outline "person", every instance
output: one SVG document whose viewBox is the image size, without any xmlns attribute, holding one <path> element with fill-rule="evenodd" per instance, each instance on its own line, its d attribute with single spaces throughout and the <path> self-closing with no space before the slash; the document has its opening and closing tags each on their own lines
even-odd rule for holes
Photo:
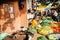
<svg viewBox="0 0 60 40">
<path fill-rule="evenodd" d="M 31 9 L 28 9 L 28 13 L 31 13 Z"/>
<path fill-rule="evenodd" d="M 47 16 L 50 16 L 50 11 L 48 9 Z"/>
<path fill-rule="evenodd" d="M 45 10 L 43 16 L 46 16 L 47 12 Z"/>
<path fill-rule="evenodd" d="M 53 12 L 52 18 L 54 21 L 58 21 L 57 17 L 58 15 L 58 14 L 54 9 Z"/>
<path fill-rule="evenodd" d="M 33 18 L 34 16 L 34 15 L 31 11 L 31 9 L 28 9 L 27 20 L 28 18 L 28 20 Z"/>
<path fill-rule="evenodd" d="M 39 19 L 39 18 L 41 15 L 41 11 L 39 11 L 36 13 L 36 17 L 38 21 Z"/>
<path fill-rule="evenodd" d="M 56 17 L 56 21 L 58 21 L 57 17 L 58 15 L 57 11 L 55 11 L 53 15 Z"/>
</svg>

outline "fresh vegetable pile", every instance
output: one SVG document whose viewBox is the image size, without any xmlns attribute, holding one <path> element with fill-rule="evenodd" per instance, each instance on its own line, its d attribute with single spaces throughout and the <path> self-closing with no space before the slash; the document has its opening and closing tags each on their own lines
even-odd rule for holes
<svg viewBox="0 0 60 40">
<path fill-rule="evenodd" d="M 44 36 L 40 36 L 42 37 L 38 37 L 37 40 L 49 40 Z"/>
<path fill-rule="evenodd" d="M 52 35 L 48 35 L 48 39 L 51 40 L 57 40 L 57 38 L 55 34 L 50 34 Z"/>
<path fill-rule="evenodd" d="M 55 21 L 52 20 L 50 17 L 43 17 L 42 20 L 39 20 L 39 24 L 38 23 L 37 21 L 32 22 L 32 24 L 29 26 L 28 31 L 30 31 L 31 32 L 33 30 L 35 33 L 42 35 L 42 36 L 37 38 L 37 40 L 48 40 L 49 39 L 49 40 L 56 40 L 57 38 L 55 34 L 51 35 L 48 36 L 48 39 L 45 36 L 52 33 L 60 33 L 60 27 L 55 23 Z M 33 25 L 33 24 L 35 24 Z M 41 24 L 39 25 L 39 24 Z"/>
<path fill-rule="evenodd" d="M 51 34 L 46 36 L 41 36 L 36 39 L 38 40 L 57 40 L 58 39 L 55 34 Z"/>
<path fill-rule="evenodd" d="M 50 34 L 48 33 L 53 33 L 53 29 L 52 31 L 51 27 L 47 26 L 45 26 L 40 29 L 38 29 L 38 33 L 45 35 Z"/>
</svg>

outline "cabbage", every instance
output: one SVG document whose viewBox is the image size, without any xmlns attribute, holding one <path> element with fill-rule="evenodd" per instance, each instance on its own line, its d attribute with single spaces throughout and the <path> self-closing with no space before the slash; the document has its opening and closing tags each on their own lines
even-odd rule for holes
<svg viewBox="0 0 60 40">
<path fill-rule="evenodd" d="M 50 34 L 52 35 L 48 35 L 48 38 L 52 40 L 57 40 L 57 38 L 55 34 Z"/>
<path fill-rule="evenodd" d="M 29 32 L 32 30 L 37 33 L 37 31 L 36 27 L 35 27 L 31 25 L 30 25 L 28 29 L 28 33 Z"/>
</svg>

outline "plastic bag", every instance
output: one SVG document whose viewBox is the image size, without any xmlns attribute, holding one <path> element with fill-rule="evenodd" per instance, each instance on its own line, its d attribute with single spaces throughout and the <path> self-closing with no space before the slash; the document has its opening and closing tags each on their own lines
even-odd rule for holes
<svg viewBox="0 0 60 40">
<path fill-rule="evenodd" d="M 0 36 L 0 40 L 2 40 L 7 36 L 9 35 L 6 33 L 1 33 Z"/>
</svg>

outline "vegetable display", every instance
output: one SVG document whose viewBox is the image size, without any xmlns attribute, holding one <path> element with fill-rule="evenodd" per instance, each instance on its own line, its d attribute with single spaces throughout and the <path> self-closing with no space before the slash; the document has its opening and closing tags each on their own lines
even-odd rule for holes
<svg viewBox="0 0 60 40">
<path fill-rule="evenodd" d="M 40 36 L 42 37 L 38 37 L 37 40 L 49 40 L 44 36 Z"/>
<path fill-rule="evenodd" d="M 53 29 L 52 31 L 51 27 L 47 26 L 44 26 L 46 27 L 42 27 L 41 29 L 38 29 L 38 33 L 45 35 L 50 34 L 48 33 L 53 33 Z"/>
<path fill-rule="evenodd" d="M 28 31 L 34 31 L 35 33 L 38 33 L 38 34 L 43 35 L 37 38 L 37 40 L 57 40 L 57 38 L 55 34 L 51 34 L 51 33 L 60 33 L 60 27 L 55 23 L 55 21 L 52 20 L 52 18 L 48 17 L 46 18 L 46 17 L 42 17 L 42 20 L 40 20 L 38 22 L 35 20 L 32 21 L 32 24 L 29 26 Z M 48 35 L 47 37 L 48 37 L 48 39 L 45 36 Z M 38 23 L 39 23 L 39 24 Z M 50 34 L 50 35 L 49 35 Z"/>
<path fill-rule="evenodd" d="M 52 35 L 48 35 L 49 40 L 57 40 L 58 39 L 55 34 L 50 34 Z"/>
</svg>

